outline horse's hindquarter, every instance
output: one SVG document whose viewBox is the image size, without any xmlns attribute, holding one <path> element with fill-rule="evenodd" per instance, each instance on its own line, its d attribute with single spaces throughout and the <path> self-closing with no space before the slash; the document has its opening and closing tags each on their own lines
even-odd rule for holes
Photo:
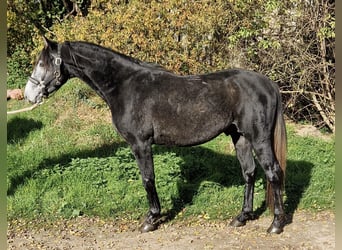
<svg viewBox="0 0 342 250">
<path fill-rule="evenodd" d="M 202 143 L 211 139 L 219 134 L 227 128 L 232 121 L 232 115 L 238 94 L 237 89 L 222 76 L 217 75 L 216 77 L 212 78 L 204 76 L 176 77 L 170 77 L 154 84 L 151 90 L 150 103 L 151 120 L 153 128 L 153 134 L 154 142 L 158 144 L 185 145 L 193 145 Z"/>
</svg>

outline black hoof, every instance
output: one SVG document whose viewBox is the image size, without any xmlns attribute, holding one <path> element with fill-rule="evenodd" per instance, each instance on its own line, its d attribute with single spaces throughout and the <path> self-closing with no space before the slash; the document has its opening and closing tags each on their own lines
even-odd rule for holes
<svg viewBox="0 0 342 250">
<path fill-rule="evenodd" d="M 162 221 L 160 214 L 153 214 L 150 212 L 149 212 L 146 217 L 144 222 L 143 223 L 140 227 L 140 232 L 143 233 L 150 232 L 155 230 L 158 229 L 158 228 Z"/>
<path fill-rule="evenodd" d="M 243 212 L 240 214 L 231 221 L 229 225 L 235 227 L 240 227 L 246 225 L 246 222 L 249 220 L 253 220 L 257 219 L 257 215 L 256 217 L 253 212 Z"/>
<path fill-rule="evenodd" d="M 229 225 L 235 227 L 240 227 L 246 225 L 246 221 L 241 222 L 241 221 L 238 220 L 238 218 L 234 218 L 230 223 Z"/>
<path fill-rule="evenodd" d="M 158 227 L 158 223 L 152 223 L 145 221 L 140 227 L 140 232 L 143 233 L 150 232 L 156 230 Z"/>
<path fill-rule="evenodd" d="M 270 233 L 275 234 L 279 234 L 283 232 L 283 227 L 276 227 L 273 225 L 272 225 L 268 228 L 267 232 Z"/>
<path fill-rule="evenodd" d="M 276 215 L 275 214 L 274 219 L 271 225 L 266 232 L 274 234 L 279 234 L 283 232 L 283 227 L 289 223 L 289 220 L 287 216 L 283 214 L 281 215 Z"/>
</svg>

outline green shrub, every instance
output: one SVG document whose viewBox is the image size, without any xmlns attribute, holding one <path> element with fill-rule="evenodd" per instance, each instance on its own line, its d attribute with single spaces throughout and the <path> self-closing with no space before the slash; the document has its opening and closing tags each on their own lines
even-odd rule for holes
<svg viewBox="0 0 342 250">
<path fill-rule="evenodd" d="M 260 18 L 251 12 L 251 6 L 260 5 L 262 1 L 255 0 L 245 4 L 237 5 L 229 1 L 183 1 L 171 0 L 166 2 L 148 1 L 130 1 L 126 3 L 107 1 L 98 1 L 93 4 L 87 17 L 78 16 L 54 27 L 54 32 L 59 41 L 70 40 L 84 40 L 96 43 L 114 49 L 142 60 L 160 64 L 177 73 L 199 73 L 237 66 L 245 66 L 247 59 L 241 53 L 237 39 L 246 39 L 260 32 L 262 22 L 249 23 L 243 16 L 251 16 L 255 19 Z M 237 32 L 243 34 L 232 39 L 233 34 Z"/>
<path fill-rule="evenodd" d="M 282 90 L 286 114 L 294 120 L 305 120 L 322 127 L 326 126 L 330 131 L 334 131 L 335 117 L 335 34 L 334 30 L 335 26 L 334 5 L 327 1 L 315 2 L 304 2 L 272 0 L 263 1 L 259 0 L 243 1 L 244 0 L 216 1 L 209 0 L 199 1 L 182 1 L 172 0 L 160 2 L 156 1 L 119 1 L 99 0 L 92 2 L 87 16 L 76 16 L 55 24 L 52 29 L 57 41 L 72 40 L 83 40 L 96 43 L 142 60 L 157 63 L 176 73 L 185 74 L 204 73 L 234 67 L 244 68 L 259 71 L 278 83 Z M 34 37 L 35 47 L 34 56 L 38 53 L 42 43 L 40 38 Z"/>
<path fill-rule="evenodd" d="M 32 65 L 30 64 L 30 60 L 26 52 L 22 49 L 18 48 L 7 61 L 7 88 L 11 89 L 16 88 L 21 88 L 25 86 L 27 79 L 27 78 L 31 73 L 32 69 Z"/>
</svg>

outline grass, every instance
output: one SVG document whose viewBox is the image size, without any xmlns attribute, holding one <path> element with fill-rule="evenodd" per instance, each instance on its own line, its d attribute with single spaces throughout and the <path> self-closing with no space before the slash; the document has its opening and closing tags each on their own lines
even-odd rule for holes
<svg viewBox="0 0 342 250">
<path fill-rule="evenodd" d="M 20 218 L 29 220 L 39 218 L 53 219 L 60 218 L 68 218 L 84 215 L 137 220 L 147 212 L 148 207 L 145 192 L 142 185 L 138 168 L 131 152 L 127 145 L 111 126 L 110 112 L 103 102 L 85 85 L 77 81 L 69 83 L 38 108 L 30 112 L 8 116 L 7 164 L 8 168 L 7 182 L 8 192 L 7 204 L 9 220 Z M 229 137 L 222 135 L 207 143 L 194 147 L 169 147 L 153 146 L 157 187 L 164 213 L 176 218 L 183 218 L 191 216 L 213 219 L 227 219 L 237 214 L 241 209 L 244 184 L 239 166 Z M 288 161 L 285 204 L 287 212 L 292 213 L 297 209 L 318 210 L 335 209 L 335 140 L 325 141 L 318 138 L 300 137 L 295 134 L 293 126 L 288 126 Z M 264 189 L 265 182 L 263 172 L 259 166 L 255 194 L 255 209 L 263 213 Z M 10 101 L 7 109 L 16 109 L 28 104 Z"/>
</svg>

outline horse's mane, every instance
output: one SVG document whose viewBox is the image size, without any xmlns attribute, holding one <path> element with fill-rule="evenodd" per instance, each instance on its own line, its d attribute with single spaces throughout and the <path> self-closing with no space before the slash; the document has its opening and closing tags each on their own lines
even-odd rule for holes
<svg viewBox="0 0 342 250">
<path fill-rule="evenodd" d="M 168 72 L 170 72 L 169 70 L 158 64 L 149 62 L 146 62 L 130 56 L 124 54 L 120 52 L 114 50 L 110 48 L 101 46 L 93 43 L 81 41 L 77 42 L 74 42 L 74 44 L 78 46 L 82 46 L 90 49 L 95 48 L 96 48 L 99 50 L 112 54 L 137 65 L 150 69 Z"/>
<path fill-rule="evenodd" d="M 161 71 L 170 72 L 169 70 L 162 66 L 156 63 L 148 62 L 143 61 L 133 57 L 129 56 L 126 55 L 116 51 L 112 50 L 113 52 L 121 57 L 122 57 L 134 63 L 143 67 L 155 70 Z"/>
</svg>

